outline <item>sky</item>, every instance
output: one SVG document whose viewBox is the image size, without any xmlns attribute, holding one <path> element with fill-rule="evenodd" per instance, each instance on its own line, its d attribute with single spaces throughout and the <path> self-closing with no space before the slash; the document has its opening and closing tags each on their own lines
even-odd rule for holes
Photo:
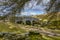
<svg viewBox="0 0 60 40">
<path fill-rule="evenodd" d="M 21 15 L 28 15 L 26 16 L 33 15 L 37 15 L 46 13 L 46 11 L 44 9 L 47 7 L 43 5 L 45 5 L 50 1 L 48 0 L 42 0 L 41 3 L 40 2 L 37 6 L 37 1 L 39 0 L 31 0 L 31 1 L 26 3 L 24 7 L 24 10 L 21 11 Z M 2 6 L 0 6 L 0 10 L 4 8 L 6 8 L 2 11 L 4 12 L 0 11 L 0 15 L 9 13 L 10 11 L 11 13 L 11 9 L 17 5 L 15 4 L 14 4 L 10 7 L 6 6 L 8 7 Z M 1 1 L 3 2 L 5 0 L 0 0 Z"/>
<path fill-rule="evenodd" d="M 45 13 L 44 11 L 36 9 L 27 9 L 29 10 L 24 10 L 24 12 L 20 12 L 23 14 L 21 15 L 28 15 L 26 16 L 33 15 L 39 15 Z"/>
<path fill-rule="evenodd" d="M 33 0 L 29 1 L 31 2 L 25 4 L 24 11 L 21 12 L 23 16 L 24 15 L 28 15 L 26 16 L 31 15 L 38 15 L 46 13 L 45 8 L 47 7 L 43 5 L 45 5 L 50 1 L 48 0 L 42 0 L 40 4 L 38 6 L 37 3 L 38 0 L 37 1 Z"/>
</svg>

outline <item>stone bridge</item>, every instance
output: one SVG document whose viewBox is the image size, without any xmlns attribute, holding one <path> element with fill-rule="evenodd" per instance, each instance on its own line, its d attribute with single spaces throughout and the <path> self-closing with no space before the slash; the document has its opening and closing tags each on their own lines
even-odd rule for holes
<svg viewBox="0 0 60 40">
<path fill-rule="evenodd" d="M 17 23 L 22 24 L 20 23 L 25 24 L 32 25 L 36 24 L 40 24 L 40 23 L 39 19 L 27 16 L 28 17 L 18 17 L 15 19 L 15 23 Z"/>
</svg>

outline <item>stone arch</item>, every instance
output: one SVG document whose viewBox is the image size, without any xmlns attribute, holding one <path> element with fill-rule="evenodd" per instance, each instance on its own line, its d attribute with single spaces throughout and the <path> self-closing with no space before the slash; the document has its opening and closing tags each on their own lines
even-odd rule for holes
<svg viewBox="0 0 60 40">
<path fill-rule="evenodd" d="M 24 22 L 20 20 L 21 21 L 17 21 L 16 23 L 21 24 Z"/>
<path fill-rule="evenodd" d="M 26 24 L 29 25 L 31 25 L 31 21 L 30 20 L 26 20 Z"/>
<path fill-rule="evenodd" d="M 19 18 L 15 20 L 16 23 L 21 24 L 28 25 L 32 25 L 39 24 L 40 25 L 39 21 L 38 23 L 39 20 L 35 18 L 31 18 L 27 17 L 29 18 Z"/>
</svg>

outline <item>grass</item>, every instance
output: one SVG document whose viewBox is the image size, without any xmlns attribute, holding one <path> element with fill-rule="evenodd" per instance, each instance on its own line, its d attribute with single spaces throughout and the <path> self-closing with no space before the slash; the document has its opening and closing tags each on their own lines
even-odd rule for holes
<svg viewBox="0 0 60 40">
<path fill-rule="evenodd" d="M 44 26 L 43 29 L 47 30 L 45 31 L 50 31 L 55 33 L 59 33 L 60 35 L 60 29 L 56 28 L 58 27 L 52 26 Z"/>
<path fill-rule="evenodd" d="M 27 25 L 20 25 L 20 23 L 18 27 L 16 24 L 12 23 L 8 23 L 0 22 L 0 32 L 8 32 L 21 33 L 25 33 L 26 31 L 26 30 L 19 28 L 21 27 L 25 27 Z M 40 35 L 31 35 L 29 36 L 30 40 L 60 40 L 60 37 L 50 37 L 46 35 L 42 34 Z M 60 32 L 59 30 L 52 30 L 55 32 Z M 46 30 L 48 30 L 48 28 L 43 28 Z M 28 26 L 27 26 L 29 28 L 33 26 Z M 1 37 L 0 40 L 2 40 Z M 35 27 L 33 27 L 33 28 L 34 28 Z M 39 26 L 39 28 L 40 28 L 40 27 Z M 49 31 L 50 31 L 50 30 L 49 29 Z"/>
<path fill-rule="evenodd" d="M 52 37 L 45 35 L 43 35 L 43 38 L 47 40 L 60 40 L 60 37 Z"/>
<path fill-rule="evenodd" d="M 26 32 L 26 31 L 20 28 L 19 29 L 17 25 L 16 27 L 13 23 L 13 25 L 9 25 L 3 22 L 0 22 L 0 32 L 11 32 L 18 33 L 22 33 Z"/>
<path fill-rule="evenodd" d="M 42 34 L 43 35 L 30 35 L 29 39 L 30 37 L 30 40 L 60 40 L 60 37 L 50 37 L 46 35 Z"/>
</svg>

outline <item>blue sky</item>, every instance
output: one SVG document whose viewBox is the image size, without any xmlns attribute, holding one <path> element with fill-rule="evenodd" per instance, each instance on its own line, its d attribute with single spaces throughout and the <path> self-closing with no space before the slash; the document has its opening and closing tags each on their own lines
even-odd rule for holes
<svg viewBox="0 0 60 40">
<path fill-rule="evenodd" d="M 44 9 L 47 7 L 42 5 L 46 5 L 49 1 L 50 0 L 42 0 L 40 4 L 38 5 L 36 5 L 38 0 L 31 0 L 31 1 L 26 3 L 24 7 L 24 10 L 21 11 L 21 14 L 24 15 L 37 15 L 46 13 L 46 11 Z M 0 5 L 0 10 L 2 9 L 5 8 L 4 10 L 2 11 L 4 12 L 0 11 L 0 13 L 0 15 L 4 13 L 4 14 L 7 13 L 11 12 L 11 9 L 17 5 L 15 4 L 14 3 L 11 7 L 7 7 L 6 9 L 4 5 L 3 7 L 2 5 L 2 8 Z M 3 0 L 0 0 L 1 1 Z"/>
<path fill-rule="evenodd" d="M 21 15 L 28 15 L 26 16 L 31 15 L 39 15 L 44 13 L 46 12 L 41 10 L 35 9 L 27 9 L 29 10 L 24 10 L 24 12 L 20 12 L 23 14 Z"/>
<path fill-rule="evenodd" d="M 46 13 L 45 8 L 47 7 L 42 5 L 46 5 L 49 1 L 50 0 L 42 0 L 42 1 L 39 5 L 35 5 L 37 4 L 37 1 L 31 0 L 28 4 L 27 2 L 24 8 L 24 11 L 21 12 L 23 16 L 24 15 L 38 15 Z"/>
</svg>

